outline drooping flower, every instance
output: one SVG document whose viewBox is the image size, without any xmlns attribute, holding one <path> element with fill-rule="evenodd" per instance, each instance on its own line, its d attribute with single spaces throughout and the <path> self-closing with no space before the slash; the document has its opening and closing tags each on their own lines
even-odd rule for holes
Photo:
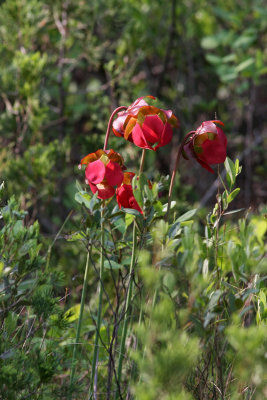
<svg viewBox="0 0 267 400">
<path fill-rule="evenodd" d="M 117 202 L 119 206 L 120 209 L 121 207 L 134 209 L 138 211 L 142 214 L 143 214 L 143 212 L 136 200 L 133 193 L 133 190 L 131 182 L 135 174 L 131 172 L 126 172 L 125 171 L 122 185 L 118 188 L 117 187 L 116 194 Z"/>
<path fill-rule="evenodd" d="M 139 98 L 125 111 L 118 113 L 118 117 L 114 120 L 112 128 L 116 136 L 121 136 L 138 146 L 144 149 L 157 150 L 158 148 L 168 144 L 172 138 L 172 128 L 178 126 L 179 122 L 171 110 L 165 110 L 152 106 L 148 105 L 143 97 L 156 98 L 152 96 L 145 96 L 140 98 Z"/>
<path fill-rule="evenodd" d="M 121 155 L 113 150 L 104 150 L 106 151 L 100 149 L 93 153 L 88 154 L 87 156 L 82 159 L 79 167 L 80 169 L 82 165 L 86 165 L 85 173 L 86 183 L 88 183 L 93 193 L 99 192 L 97 198 L 103 199 L 107 199 L 111 197 L 115 194 L 115 187 L 121 186 L 123 179 L 124 161 Z"/>
<path fill-rule="evenodd" d="M 206 121 L 201 124 L 196 131 L 191 131 L 192 135 L 186 143 L 183 148 L 183 155 L 187 158 L 193 158 L 203 167 L 209 171 L 213 173 L 214 172 L 210 165 L 223 163 L 225 161 L 226 157 L 227 139 L 221 127 L 217 126 L 216 124 L 224 125 L 221 121 L 217 120 L 213 120 L 209 121 Z"/>
</svg>

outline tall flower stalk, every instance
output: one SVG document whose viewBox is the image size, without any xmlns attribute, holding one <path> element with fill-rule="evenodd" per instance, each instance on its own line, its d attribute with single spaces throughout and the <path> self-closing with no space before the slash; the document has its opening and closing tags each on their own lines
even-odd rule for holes
<svg viewBox="0 0 267 400">
<path fill-rule="evenodd" d="M 137 234 L 136 223 L 134 220 L 133 229 L 133 240 L 131 260 L 129 275 L 129 282 L 128 287 L 125 307 L 124 311 L 125 313 L 123 323 L 122 333 L 120 345 L 118 365 L 118 370 L 117 374 L 118 380 L 118 386 L 120 387 L 121 383 L 122 371 L 123 361 L 125 354 L 125 346 L 127 334 L 128 327 L 128 323 L 131 316 L 130 313 L 130 302 L 132 297 L 133 283 L 134 267 L 136 258 L 137 240 Z M 119 399 L 119 391 L 117 387 L 116 396 L 116 400 Z"/>
<path fill-rule="evenodd" d="M 103 283 L 104 261 L 104 256 L 103 252 L 104 246 L 104 203 L 101 209 L 101 247 L 100 260 L 99 283 L 99 297 L 97 317 L 94 349 L 91 376 L 91 383 L 90 387 L 89 400 L 92 399 L 92 395 L 96 396 L 97 382 L 97 368 L 99 349 L 99 335 L 101 327 L 102 313 L 103 291 Z"/>
<path fill-rule="evenodd" d="M 91 376 L 91 381 L 89 395 L 89 400 L 96 396 L 97 388 L 97 369 L 99 350 L 99 339 L 101 326 L 102 314 L 103 290 L 103 284 L 104 262 L 104 246 L 105 242 L 104 235 L 104 201 L 101 210 L 101 248 L 100 261 L 99 284 L 99 296 L 97 317 L 95 339 L 93 356 Z M 109 137 L 110 131 L 114 116 L 120 111 L 128 108 L 124 106 L 121 106 L 114 110 L 110 117 L 107 128 L 104 144 L 103 150 L 107 151 Z"/>
<path fill-rule="evenodd" d="M 88 248 L 87 254 L 86 265 L 84 275 L 82 294 L 80 308 L 78 321 L 76 333 L 75 343 L 74 343 L 72 359 L 71 367 L 70 380 L 70 389 L 69 393 L 68 400 L 72 400 L 72 386 L 74 382 L 75 371 L 77 352 L 77 347 L 79 343 L 82 324 L 83 314 L 86 295 L 87 287 L 88 276 L 89 270 L 90 250 Z"/>
<path fill-rule="evenodd" d="M 123 362 L 125 350 L 125 346 L 129 321 L 131 317 L 130 310 L 130 302 L 132 297 L 133 285 L 134 267 L 136 259 L 137 241 L 137 229 L 135 220 L 134 219 L 133 228 L 133 241 L 132 248 L 131 261 L 129 275 L 129 283 L 128 287 L 125 307 L 124 311 L 125 313 L 123 323 L 122 333 L 119 353 L 118 368 L 118 386 L 120 387 L 121 383 L 122 371 Z M 143 149 L 142 154 L 139 172 L 139 177 L 143 170 L 145 157 L 145 149 Z M 119 390 L 117 387 L 116 396 L 116 400 L 119 398 Z"/>
</svg>

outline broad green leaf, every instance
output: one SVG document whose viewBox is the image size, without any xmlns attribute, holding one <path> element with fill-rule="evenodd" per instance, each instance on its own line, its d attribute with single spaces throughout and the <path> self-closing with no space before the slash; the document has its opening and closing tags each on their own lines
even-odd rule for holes
<svg viewBox="0 0 267 400">
<path fill-rule="evenodd" d="M 215 49 L 218 45 L 218 39 L 214 36 L 207 36 L 201 40 L 201 44 L 202 48 L 209 50 L 211 49 Z"/>
<path fill-rule="evenodd" d="M 23 257 L 24 255 L 28 254 L 31 248 L 37 245 L 37 243 L 36 239 L 30 239 L 30 240 L 24 243 L 20 248 L 18 253 L 19 257 Z"/>
<path fill-rule="evenodd" d="M 121 211 L 125 213 L 126 213 L 136 216 L 140 216 L 141 214 L 140 212 L 134 209 L 121 207 Z"/>
<path fill-rule="evenodd" d="M 134 215 L 127 213 L 126 212 L 125 219 L 125 229 L 126 229 L 131 225 L 134 220 Z"/>
<path fill-rule="evenodd" d="M 75 232 L 71 234 L 66 237 L 67 241 L 71 241 L 69 242 L 80 240 L 84 240 L 86 236 L 84 233 L 85 232 Z"/>
<path fill-rule="evenodd" d="M 173 238 L 178 235 L 181 231 L 181 226 L 180 222 L 175 222 L 170 228 L 169 233 L 169 237 Z"/>
<path fill-rule="evenodd" d="M 79 181 L 77 179 L 76 181 L 76 187 L 79 193 L 80 192 L 83 190 Z"/>
<path fill-rule="evenodd" d="M 238 194 L 240 192 L 240 188 L 237 188 L 233 190 L 227 197 L 228 204 L 229 203 L 231 203 Z"/>
<path fill-rule="evenodd" d="M 191 219 L 195 214 L 197 210 L 198 209 L 193 209 L 189 211 L 179 217 L 176 221 L 176 222 L 180 222 L 180 223 Z"/>
<path fill-rule="evenodd" d="M 252 64 L 253 66 L 255 61 L 253 57 L 249 58 L 241 63 L 236 67 L 236 71 L 239 72 L 241 72 L 245 70 L 251 66 Z"/>
<path fill-rule="evenodd" d="M 87 192 L 81 191 L 82 192 L 77 192 L 75 195 L 75 202 L 76 200 L 79 204 L 83 204 L 87 207 L 86 208 L 90 209 L 90 203 L 91 197 Z"/>
<path fill-rule="evenodd" d="M 165 212 L 167 211 L 168 204 L 164 204 L 162 208 L 162 211 Z M 176 202 L 176 201 L 171 201 L 170 208 L 171 210 L 174 206 L 175 208 Z"/>
<path fill-rule="evenodd" d="M 236 178 L 236 170 L 235 165 L 229 157 L 226 157 L 226 159 L 224 163 L 225 168 L 227 173 L 227 181 L 229 185 L 229 186 L 233 186 L 235 182 Z"/>
<path fill-rule="evenodd" d="M 68 320 L 68 322 L 72 322 L 78 319 L 79 318 L 80 308 L 80 304 L 78 304 L 68 309 L 64 315 L 64 318 Z"/>
<path fill-rule="evenodd" d="M 222 195 L 223 210 L 226 210 L 228 207 L 228 202 L 229 204 L 228 197 L 228 192 L 229 191 L 225 190 Z"/>
<path fill-rule="evenodd" d="M 207 54 L 206 57 L 207 61 L 211 63 L 211 64 L 218 65 L 222 62 L 222 61 L 221 57 L 219 57 L 213 54 Z"/>
<path fill-rule="evenodd" d="M 206 280 L 208 276 L 209 270 L 209 259 L 206 258 L 203 263 L 202 272 L 203 278 Z"/>
<path fill-rule="evenodd" d="M 125 221 L 123 217 L 116 219 L 114 222 L 114 227 L 123 234 L 124 234 L 126 227 Z"/>
</svg>

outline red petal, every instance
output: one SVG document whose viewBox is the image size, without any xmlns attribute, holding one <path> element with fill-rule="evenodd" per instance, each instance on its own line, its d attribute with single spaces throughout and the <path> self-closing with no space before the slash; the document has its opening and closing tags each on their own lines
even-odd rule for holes
<svg viewBox="0 0 267 400">
<path fill-rule="evenodd" d="M 114 120 L 112 125 L 113 131 L 117 136 L 123 136 L 123 127 L 125 120 L 127 116 L 128 115 L 123 115 L 118 117 Z"/>
<path fill-rule="evenodd" d="M 134 128 L 132 132 L 132 138 L 133 142 L 135 145 L 144 149 L 148 149 L 153 150 L 153 149 L 148 143 L 141 128 L 139 124 L 137 123 Z"/>
<path fill-rule="evenodd" d="M 98 160 L 91 163 L 87 166 L 85 171 L 85 175 L 87 179 L 90 183 L 97 184 L 103 181 L 105 174 L 105 165 L 99 160 Z"/>
<path fill-rule="evenodd" d="M 171 141 L 173 133 L 171 125 L 169 123 L 165 123 L 164 127 L 160 140 L 158 144 L 155 148 L 156 151 L 157 149 L 158 148 L 166 145 Z"/>
<path fill-rule="evenodd" d="M 217 126 L 211 121 L 204 121 L 198 128 L 196 131 L 196 135 L 201 134 L 208 132 L 212 132 L 217 134 Z"/>
<path fill-rule="evenodd" d="M 207 170 L 212 173 L 214 173 L 214 170 L 207 164 L 201 160 L 199 159 L 197 159 L 197 161 L 201 166 Z"/>
<path fill-rule="evenodd" d="M 164 128 L 164 124 L 158 115 L 153 115 L 151 116 L 147 116 L 144 121 L 142 125 L 142 129 L 147 142 L 154 144 L 160 141 Z"/>
<path fill-rule="evenodd" d="M 134 209 L 138 211 L 142 214 L 144 214 L 143 213 L 135 198 L 133 194 L 132 186 L 130 185 L 124 184 L 119 188 L 117 189 L 116 194 L 117 200 L 119 207 L 130 208 Z"/>
<path fill-rule="evenodd" d="M 222 129 L 218 127 L 216 127 L 218 133 L 217 136 L 214 140 L 211 140 L 207 139 L 201 146 L 203 150 L 203 152 L 202 153 L 197 155 L 197 158 L 201 160 L 207 164 L 217 164 L 222 163 L 225 161 L 226 157 L 226 153 L 227 139 Z"/>
<path fill-rule="evenodd" d="M 104 200 L 110 198 L 115 194 L 115 190 L 112 186 L 99 184 L 97 185 L 98 195 L 97 197 Z"/>
<path fill-rule="evenodd" d="M 116 185 L 120 186 L 123 180 L 123 173 L 119 164 L 115 162 L 110 161 L 106 166 L 105 177 L 107 181 L 107 182 L 110 186 L 114 186 Z"/>
<path fill-rule="evenodd" d="M 92 185 L 89 181 L 89 185 L 91 189 L 94 194 L 97 192 L 97 186 L 93 184 Z"/>
</svg>

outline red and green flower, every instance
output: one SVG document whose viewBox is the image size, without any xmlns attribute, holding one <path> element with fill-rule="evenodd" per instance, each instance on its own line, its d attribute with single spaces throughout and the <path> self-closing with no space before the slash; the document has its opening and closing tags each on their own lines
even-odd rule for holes
<svg viewBox="0 0 267 400">
<path fill-rule="evenodd" d="M 123 159 L 121 155 L 113 150 L 104 150 L 99 149 L 95 153 L 91 153 L 82 159 L 79 167 L 81 168 L 82 165 L 86 165 L 85 173 L 86 183 L 88 183 L 93 193 L 99 192 L 97 198 L 103 199 L 107 199 L 111 197 L 115 194 L 115 188 L 121 185 L 123 181 L 123 171 L 125 168 Z"/>
<path fill-rule="evenodd" d="M 142 214 L 143 214 L 143 212 L 136 200 L 133 193 L 133 190 L 131 182 L 135 174 L 131 172 L 126 172 L 125 171 L 122 185 L 118 188 L 117 187 L 116 194 L 117 202 L 119 206 L 120 209 L 121 207 L 134 209 L 138 211 Z"/>
<path fill-rule="evenodd" d="M 210 165 L 223 163 L 225 161 L 226 157 L 227 139 L 221 127 L 216 124 L 224 125 L 221 121 L 215 120 L 206 121 L 201 124 L 196 131 L 191 131 L 192 134 L 189 139 L 183 147 L 183 154 L 185 158 L 193 158 L 203 167 L 209 171 L 213 173 L 214 172 Z"/>
<path fill-rule="evenodd" d="M 144 149 L 156 150 L 160 147 L 167 145 L 171 141 L 173 132 L 173 127 L 177 127 L 179 123 L 177 119 L 171 110 L 165 110 L 152 106 L 148 105 L 144 99 L 144 97 L 155 99 L 153 96 L 146 96 L 139 98 L 125 111 L 118 113 L 118 117 L 114 120 L 112 128 L 116 136 L 120 136 L 127 140 Z"/>
</svg>

